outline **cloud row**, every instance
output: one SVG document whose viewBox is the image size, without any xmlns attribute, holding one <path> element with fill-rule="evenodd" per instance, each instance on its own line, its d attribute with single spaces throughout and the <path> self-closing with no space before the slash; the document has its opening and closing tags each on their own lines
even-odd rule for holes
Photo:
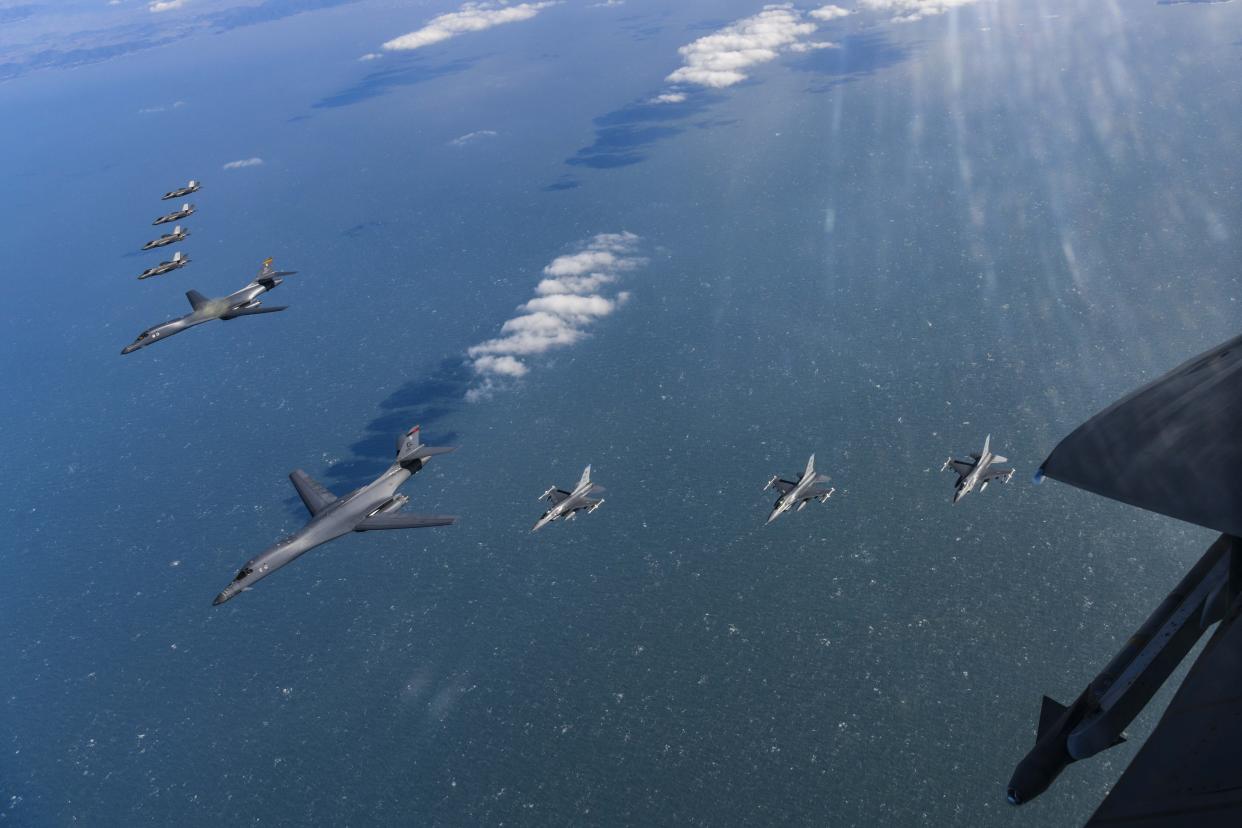
<svg viewBox="0 0 1242 828">
<path fill-rule="evenodd" d="M 505 0 L 466 2 L 458 11 L 442 14 L 433 18 L 422 28 L 385 42 L 382 47 L 387 50 L 412 50 L 447 40 L 465 33 L 484 30 L 498 25 L 526 20 L 532 18 L 545 8 L 557 4 L 560 0 L 543 0 L 539 2 L 525 2 L 510 6 Z"/>
<path fill-rule="evenodd" d="M 891 22 L 914 22 L 930 16 L 943 14 L 955 8 L 974 4 L 978 0 L 859 0 L 859 8 L 863 10 L 892 15 Z"/>
<path fill-rule="evenodd" d="M 148 10 L 153 13 L 158 13 L 178 9 L 184 7 L 186 0 L 157 0 L 154 2 L 150 2 L 148 6 Z"/>
<path fill-rule="evenodd" d="M 518 307 L 519 314 L 502 324 L 500 336 L 468 348 L 468 362 L 475 375 L 475 382 L 465 395 L 468 402 L 486 399 L 507 381 L 525 376 L 530 368 L 522 359 L 574 344 L 587 336 L 587 329 L 594 321 L 609 315 L 629 298 L 626 292 L 611 293 L 620 276 L 645 264 L 646 259 L 638 255 L 639 237 L 632 232 L 597 234 L 576 252 L 557 257 L 543 269 L 543 277 L 535 289 L 536 297 Z"/>
<path fill-rule="evenodd" d="M 222 168 L 228 170 L 238 169 L 262 165 L 264 162 L 262 158 L 256 157 L 232 161 L 224 164 Z"/>
<path fill-rule="evenodd" d="M 834 5 L 827 5 L 805 13 L 789 3 L 766 5 L 759 13 L 736 21 L 679 49 L 684 64 L 665 78 L 670 83 L 722 88 L 734 85 L 747 79 L 746 71 L 756 65 L 772 61 L 785 52 L 803 52 L 818 48 L 829 48 L 835 44 L 806 40 L 818 30 L 818 21 L 826 21 L 849 15 L 851 11 Z"/>
</svg>

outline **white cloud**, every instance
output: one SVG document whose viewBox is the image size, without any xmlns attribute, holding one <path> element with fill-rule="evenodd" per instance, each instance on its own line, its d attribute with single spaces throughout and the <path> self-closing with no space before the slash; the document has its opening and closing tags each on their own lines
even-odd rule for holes
<svg viewBox="0 0 1242 828">
<path fill-rule="evenodd" d="M 496 137 L 498 132 L 491 130 L 478 130 L 460 136 L 448 142 L 451 146 L 462 146 L 476 141 L 482 139 Z"/>
<path fill-rule="evenodd" d="M 831 20 L 850 15 L 851 11 L 842 7 L 830 4 L 808 12 L 809 16 L 816 19 L 826 21 Z"/>
<path fill-rule="evenodd" d="M 385 42 L 382 47 L 387 50 L 412 50 L 443 41 L 465 33 L 484 30 L 498 25 L 531 19 L 543 9 L 556 4 L 560 0 L 547 0 L 510 5 L 502 2 L 466 2 L 459 11 L 442 14 L 431 19 L 423 28 Z"/>
<path fill-rule="evenodd" d="M 358 60 L 363 62 L 376 60 L 382 58 L 382 54 L 372 52 L 361 55 Z"/>
<path fill-rule="evenodd" d="M 978 0 L 859 0 L 859 9 L 892 15 L 891 22 L 914 22 L 928 16 L 943 14 L 955 8 L 974 4 Z"/>
<path fill-rule="evenodd" d="M 679 103 L 684 102 L 687 98 L 686 93 L 676 92 L 668 92 L 656 96 L 650 100 L 650 103 L 656 104 L 671 103 Z"/>
<path fill-rule="evenodd" d="M 262 165 L 264 162 L 262 158 L 256 157 L 238 160 L 229 162 L 223 165 L 223 169 L 227 170 L 238 169 Z"/>
<path fill-rule="evenodd" d="M 665 79 L 672 83 L 687 83 L 716 88 L 732 86 L 747 79 L 746 71 L 757 65 L 772 61 L 785 51 L 804 52 L 811 49 L 831 47 L 831 43 L 806 43 L 805 39 L 817 31 L 818 25 L 790 3 L 768 5 L 755 15 L 736 21 L 712 34 L 702 37 L 679 49 L 684 64 Z M 809 13 L 816 19 L 826 20 L 839 15 L 835 6 L 826 6 Z"/>
<path fill-rule="evenodd" d="M 186 105 L 184 100 L 178 100 L 169 105 L 162 105 L 142 108 L 138 110 L 139 114 L 149 114 L 165 112 L 171 109 L 177 109 Z"/>
<path fill-rule="evenodd" d="M 639 267 L 647 261 L 636 254 L 639 239 L 634 233 L 599 234 L 588 241 L 576 252 L 557 257 L 543 269 L 544 278 L 536 285 L 536 297 L 518 307 L 519 314 L 502 324 L 499 336 L 470 347 L 467 351 L 468 361 L 476 376 L 476 382 L 466 395 L 468 401 L 487 399 L 508 380 L 522 377 L 531 369 L 522 359 L 574 344 L 587 336 L 587 327 L 596 320 L 609 315 L 628 299 L 628 294 L 605 295 L 605 290 L 615 283 L 621 274 Z"/>
<path fill-rule="evenodd" d="M 158 1 L 149 3 L 148 10 L 153 13 L 157 13 L 181 8 L 185 6 L 187 0 L 156 0 Z"/>
</svg>

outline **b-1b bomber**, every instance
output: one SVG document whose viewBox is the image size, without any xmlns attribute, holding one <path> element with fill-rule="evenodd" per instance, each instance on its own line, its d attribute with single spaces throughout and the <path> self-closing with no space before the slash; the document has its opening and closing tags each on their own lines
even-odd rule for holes
<svg viewBox="0 0 1242 828">
<path fill-rule="evenodd" d="M 159 225 L 176 222 L 188 217 L 196 211 L 196 207 L 191 203 L 186 202 L 177 210 L 159 217 L 152 221 L 152 225 Z"/>
<path fill-rule="evenodd" d="M 552 506 L 540 518 L 532 528 L 532 532 L 537 531 L 548 524 L 559 519 L 572 520 L 577 512 L 584 510 L 590 515 L 604 503 L 604 499 L 591 496 L 603 493 L 605 489 L 591 481 L 591 466 L 587 465 L 583 471 L 579 481 L 571 492 L 552 486 L 540 496 L 540 500 L 547 499 Z"/>
<path fill-rule="evenodd" d="M 141 280 L 165 274 L 181 268 L 187 265 L 191 261 L 183 252 L 177 251 L 170 260 L 165 261 L 153 267 L 144 270 L 137 278 Z"/>
<path fill-rule="evenodd" d="M 138 335 L 134 342 L 124 348 L 120 354 L 126 355 L 187 329 L 217 319 L 228 321 L 243 316 L 284 311 L 287 306 L 261 306 L 258 297 L 281 284 L 284 276 L 291 275 L 296 271 L 275 271 L 271 266 L 272 258 L 264 260 L 260 273 L 244 287 L 223 298 L 210 299 L 195 290 L 187 291 L 186 296 L 193 309 L 188 315 L 149 328 Z"/>
<path fill-rule="evenodd" d="M 169 200 L 183 197 L 201 189 L 201 182 L 194 180 L 190 180 L 187 185 L 167 192 L 161 198 L 161 200 Z"/>
<path fill-rule="evenodd" d="M 782 514 L 796 507 L 796 511 L 801 511 L 810 501 L 817 500 L 822 503 L 826 502 L 835 491 L 835 487 L 825 488 L 821 484 L 827 482 L 830 478 L 815 471 L 815 455 L 811 454 L 804 471 L 797 481 L 786 480 L 777 475 L 773 476 L 764 487 L 764 491 L 774 487 L 781 493 L 765 523 L 769 524 Z"/>
<path fill-rule="evenodd" d="M 399 511 L 409 500 L 407 495 L 397 493 L 397 489 L 426 465 L 431 457 L 453 451 L 456 447 L 428 447 L 421 442 L 420 429 L 417 425 L 398 438 L 396 459 L 388 469 L 372 482 L 342 497 L 338 498 L 299 468 L 288 476 L 311 516 L 307 524 L 291 536 L 280 541 L 245 564 L 230 583 L 212 601 L 217 606 L 231 599 L 263 578 L 314 548 L 349 533 L 377 530 L 422 528 L 451 525 L 456 522 L 456 516 L 418 515 Z"/>
<path fill-rule="evenodd" d="M 144 251 L 158 248 L 173 244 L 182 241 L 191 233 L 178 224 L 174 228 L 172 232 L 163 234 L 158 238 L 148 241 L 140 248 Z"/>
</svg>

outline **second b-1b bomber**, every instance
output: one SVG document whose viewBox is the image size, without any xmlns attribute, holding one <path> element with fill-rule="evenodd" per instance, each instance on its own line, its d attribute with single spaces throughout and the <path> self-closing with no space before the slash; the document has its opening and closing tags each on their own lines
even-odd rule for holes
<svg viewBox="0 0 1242 828">
<path fill-rule="evenodd" d="M 247 562 L 228 585 L 216 596 L 212 605 L 220 605 L 311 549 L 349 533 L 377 530 L 422 528 L 451 525 L 456 522 L 456 516 L 418 515 L 399 511 L 409 500 L 408 496 L 396 493 L 397 489 L 426 465 L 431 457 L 453 451 L 456 447 L 428 447 L 421 442 L 419 425 L 398 438 L 396 459 L 388 469 L 372 482 L 342 497 L 338 498 L 300 469 L 291 473 L 289 478 L 312 518 L 303 528 Z"/>
<path fill-rule="evenodd" d="M 288 306 L 261 306 L 258 297 L 282 283 L 282 277 L 296 273 L 296 271 L 275 271 L 272 267 L 272 258 L 264 260 L 260 273 L 244 287 L 223 298 L 211 299 L 194 290 L 187 291 L 186 296 L 193 309 L 189 314 L 154 326 L 140 333 L 136 339 L 122 350 L 121 355 L 128 354 L 187 329 L 217 319 L 228 321 L 243 316 L 283 311 Z"/>
</svg>

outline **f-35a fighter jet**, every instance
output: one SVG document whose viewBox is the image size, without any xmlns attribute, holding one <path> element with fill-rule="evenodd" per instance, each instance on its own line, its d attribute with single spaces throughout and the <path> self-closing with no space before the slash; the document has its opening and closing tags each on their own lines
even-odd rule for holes
<svg viewBox="0 0 1242 828">
<path fill-rule="evenodd" d="M 160 200 L 169 200 L 183 197 L 201 189 L 201 182 L 194 180 L 190 180 L 187 185 L 165 193 Z"/>
<path fill-rule="evenodd" d="M 952 468 L 959 476 L 955 486 L 953 501 L 954 505 L 978 486 L 981 492 L 985 490 L 989 482 L 999 479 L 1003 483 L 1008 483 L 1015 470 L 1011 468 L 992 468 L 992 463 L 1006 463 L 1008 458 L 992 453 L 990 449 L 990 434 L 985 439 L 981 453 L 970 453 L 971 460 L 956 460 L 951 457 L 945 461 L 941 471 Z"/>
<path fill-rule="evenodd" d="M 263 261 L 263 268 L 255 279 L 239 290 L 223 298 L 210 299 L 195 290 L 187 291 L 186 295 L 193 309 L 191 313 L 177 319 L 171 320 L 152 327 L 139 334 L 135 341 L 122 350 L 121 355 L 128 354 L 187 329 L 217 319 L 230 320 L 243 316 L 281 311 L 287 306 L 262 307 L 258 300 L 259 296 L 281 284 L 284 276 L 291 275 L 296 271 L 274 271 L 271 266 L 272 258 Z"/>
<path fill-rule="evenodd" d="M 830 480 L 827 476 L 817 474 L 814 467 L 815 457 L 813 453 L 808 460 L 804 473 L 796 482 L 784 479 L 777 475 L 773 476 L 764 488 L 764 492 L 773 487 L 782 492 L 766 522 L 769 524 L 782 514 L 795 507 L 800 512 L 811 500 L 827 501 L 835 491 L 835 488 L 824 488 L 821 484 Z"/>
<path fill-rule="evenodd" d="M 220 605 L 311 549 L 352 532 L 444 526 L 454 524 L 457 517 L 418 515 L 399 511 L 410 498 L 395 491 L 412 476 L 423 468 L 432 456 L 454 451 L 456 447 L 429 447 L 422 444 L 419 425 L 415 427 L 397 439 L 397 457 L 388 469 L 372 482 L 342 497 L 337 497 L 301 470 L 296 470 L 288 476 L 311 516 L 310 521 L 293 535 L 277 543 L 245 564 L 229 585 L 216 596 L 212 605 Z"/>
<path fill-rule="evenodd" d="M 141 249 L 144 251 L 162 247 L 182 241 L 189 235 L 189 231 L 183 228 L 178 224 L 174 228 L 172 233 L 162 234 L 159 238 L 146 242 Z"/>
<path fill-rule="evenodd" d="M 170 260 L 162 262 L 158 265 L 144 270 L 137 278 L 141 280 L 165 274 L 185 266 L 191 261 L 183 252 L 177 251 Z"/>
<path fill-rule="evenodd" d="M 189 216 L 194 213 L 196 209 L 194 205 L 187 202 L 182 205 L 180 209 L 157 218 L 151 223 L 154 225 L 160 225 L 179 221 Z"/>
<path fill-rule="evenodd" d="M 588 514 L 593 512 L 604 503 L 604 499 L 596 499 L 591 496 L 603 493 L 606 489 L 591 482 L 591 466 L 587 465 L 583 471 L 579 481 L 572 491 L 568 491 L 554 487 L 549 488 L 539 499 L 547 499 L 552 507 L 545 512 L 532 528 L 533 532 L 558 519 L 571 520 L 578 511 L 585 510 Z"/>
</svg>

